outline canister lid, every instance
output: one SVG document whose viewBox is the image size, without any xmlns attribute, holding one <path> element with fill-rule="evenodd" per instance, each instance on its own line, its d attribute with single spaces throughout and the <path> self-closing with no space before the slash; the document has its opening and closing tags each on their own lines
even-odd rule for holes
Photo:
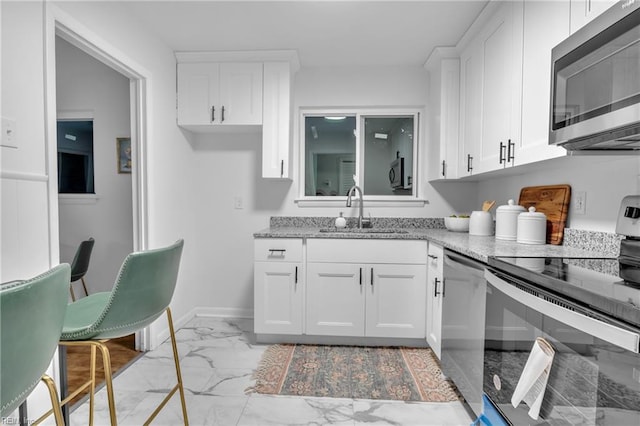
<svg viewBox="0 0 640 426">
<path fill-rule="evenodd" d="M 540 212 L 536 212 L 536 207 L 533 206 L 529 207 L 528 212 L 524 212 L 519 214 L 518 218 L 528 219 L 539 220 L 541 219 L 546 221 L 546 216 L 545 214 Z"/>
<path fill-rule="evenodd" d="M 513 199 L 509 199 L 507 205 L 498 206 L 497 211 L 520 212 L 525 212 L 526 210 L 523 206 L 519 205 L 516 205 Z"/>
</svg>

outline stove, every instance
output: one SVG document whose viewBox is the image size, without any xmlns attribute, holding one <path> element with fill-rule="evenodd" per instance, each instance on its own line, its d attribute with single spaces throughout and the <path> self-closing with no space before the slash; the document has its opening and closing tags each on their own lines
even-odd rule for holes
<svg viewBox="0 0 640 426">
<path fill-rule="evenodd" d="M 580 305 L 633 326 L 640 328 L 640 284 L 626 280 L 620 276 L 621 267 L 618 258 L 564 258 L 542 257 L 494 257 L 489 259 L 489 265 L 514 277 L 531 283 Z"/>
</svg>

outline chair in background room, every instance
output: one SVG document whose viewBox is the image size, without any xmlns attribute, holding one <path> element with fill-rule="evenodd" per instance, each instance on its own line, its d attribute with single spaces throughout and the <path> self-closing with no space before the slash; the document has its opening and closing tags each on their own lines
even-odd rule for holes
<svg viewBox="0 0 640 426">
<path fill-rule="evenodd" d="M 76 300 L 73 288 L 73 282 L 81 280 L 85 295 L 88 296 L 88 293 L 84 277 L 87 272 L 89 267 L 90 259 L 95 240 L 92 238 L 81 242 L 77 250 L 74 258 L 71 264 L 71 268 L 70 291 L 73 302 Z"/>
<path fill-rule="evenodd" d="M 172 317 L 169 305 L 175 289 L 184 240 L 179 240 L 171 246 L 128 254 L 121 267 L 112 291 L 93 294 L 69 304 L 60 341 L 61 346 L 87 346 L 91 348 L 91 371 L 89 380 L 62 401 L 64 405 L 86 388 L 90 388 L 89 411 L 89 424 L 93 424 L 96 360 L 96 350 L 100 350 L 102 355 L 111 425 L 117 424 L 109 350 L 105 343 L 110 339 L 122 337 L 138 331 L 149 325 L 166 311 L 177 378 L 177 383 L 151 415 L 145 424 L 149 424 L 175 393 L 179 390 L 181 400 L 184 424 L 188 425 L 185 397 Z"/>
<path fill-rule="evenodd" d="M 41 379 L 49 390 L 53 409 L 32 424 L 38 424 L 53 412 L 57 425 L 64 425 L 56 386 L 52 379 L 45 373 L 51 362 L 59 341 L 68 301 L 68 288 L 70 276 L 70 268 L 68 264 L 62 264 L 38 276 L 28 280 L 3 283 L 0 287 L 0 413 L 3 424 L 10 421 L 5 419 L 23 403 Z"/>
</svg>

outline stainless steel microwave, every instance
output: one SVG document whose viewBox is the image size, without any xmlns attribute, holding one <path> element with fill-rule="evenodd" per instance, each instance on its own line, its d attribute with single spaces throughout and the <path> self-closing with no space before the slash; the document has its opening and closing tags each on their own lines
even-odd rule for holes
<svg viewBox="0 0 640 426">
<path fill-rule="evenodd" d="M 552 49 L 552 69 L 549 143 L 562 146 L 569 151 L 595 151 L 614 150 L 619 152 L 640 150 L 640 0 L 624 0 L 617 3 Z"/>
</svg>

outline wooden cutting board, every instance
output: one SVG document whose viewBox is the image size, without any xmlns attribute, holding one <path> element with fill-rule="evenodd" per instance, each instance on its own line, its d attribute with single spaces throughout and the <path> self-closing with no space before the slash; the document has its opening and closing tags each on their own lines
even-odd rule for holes
<svg viewBox="0 0 640 426">
<path fill-rule="evenodd" d="M 547 244 L 558 245 L 562 243 L 564 230 L 566 223 L 571 195 L 571 189 L 570 185 L 563 184 L 557 185 L 535 186 L 522 188 L 521 190 L 518 204 L 528 209 L 529 207 L 534 206 L 538 212 L 544 213 L 547 217 Z"/>
</svg>

